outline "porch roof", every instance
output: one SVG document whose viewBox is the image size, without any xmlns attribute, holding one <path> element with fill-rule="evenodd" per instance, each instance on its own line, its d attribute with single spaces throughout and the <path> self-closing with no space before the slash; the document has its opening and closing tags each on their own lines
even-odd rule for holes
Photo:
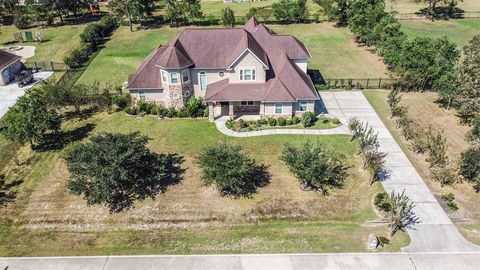
<svg viewBox="0 0 480 270">
<path fill-rule="evenodd" d="M 229 79 L 225 79 L 218 82 L 208 85 L 205 97 L 205 101 L 262 101 L 265 91 L 268 86 L 268 83 L 229 83 Z"/>
</svg>

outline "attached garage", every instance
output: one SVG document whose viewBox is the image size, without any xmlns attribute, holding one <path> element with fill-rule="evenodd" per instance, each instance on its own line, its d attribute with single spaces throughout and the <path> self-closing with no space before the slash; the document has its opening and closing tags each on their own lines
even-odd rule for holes
<svg viewBox="0 0 480 270">
<path fill-rule="evenodd" d="M 22 70 L 24 64 L 20 61 L 21 57 L 3 50 L 0 50 L 0 86 L 6 85 L 15 80 L 15 75 L 19 73 L 18 72 Z"/>
</svg>

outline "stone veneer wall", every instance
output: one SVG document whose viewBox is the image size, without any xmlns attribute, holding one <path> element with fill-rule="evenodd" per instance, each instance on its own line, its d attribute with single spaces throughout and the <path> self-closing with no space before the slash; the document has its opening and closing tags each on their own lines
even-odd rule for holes
<svg viewBox="0 0 480 270">
<path fill-rule="evenodd" d="M 177 109 L 179 109 L 183 107 L 194 93 L 193 92 L 193 88 L 190 82 L 186 84 L 170 85 L 169 85 L 165 87 L 164 92 L 165 90 L 164 102 L 164 106 L 168 108 L 173 107 Z M 186 91 L 189 91 L 190 95 L 189 96 L 185 96 Z M 178 98 L 173 97 L 176 94 L 178 94 Z"/>
</svg>

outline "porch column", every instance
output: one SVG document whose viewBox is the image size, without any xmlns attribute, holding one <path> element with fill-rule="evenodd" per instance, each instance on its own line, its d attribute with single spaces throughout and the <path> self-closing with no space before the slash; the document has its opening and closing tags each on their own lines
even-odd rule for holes
<svg viewBox="0 0 480 270">
<path fill-rule="evenodd" d="M 259 112 L 260 117 L 263 118 L 265 115 L 265 105 L 262 101 L 262 103 L 260 103 L 260 107 Z"/>
<path fill-rule="evenodd" d="M 213 122 L 214 120 L 214 107 L 212 102 L 209 102 L 208 105 L 208 113 L 209 121 Z"/>
<path fill-rule="evenodd" d="M 229 116 L 232 117 L 234 116 L 234 109 L 233 102 L 229 102 Z"/>
</svg>

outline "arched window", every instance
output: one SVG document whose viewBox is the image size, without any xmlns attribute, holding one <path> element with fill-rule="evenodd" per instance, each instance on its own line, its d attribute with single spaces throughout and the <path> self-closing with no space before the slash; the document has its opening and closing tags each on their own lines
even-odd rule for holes
<svg viewBox="0 0 480 270">
<path fill-rule="evenodd" d="M 206 91 L 207 87 L 207 74 L 203 71 L 199 73 L 199 81 L 200 89 L 202 92 Z"/>
</svg>

